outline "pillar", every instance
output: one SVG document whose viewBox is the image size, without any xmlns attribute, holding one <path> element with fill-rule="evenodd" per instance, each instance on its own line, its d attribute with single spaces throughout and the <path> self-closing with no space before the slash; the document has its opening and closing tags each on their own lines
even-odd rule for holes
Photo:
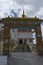
<svg viewBox="0 0 43 65">
<path fill-rule="evenodd" d="M 36 46 L 38 55 L 42 56 L 43 54 L 43 49 L 42 38 L 42 34 L 41 36 L 42 32 L 41 34 L 41 28 L 40 24 L 38 25 L 37 26 L 35 32 L 36 30 L 36 38 L 37 48 Z"/>
<path fill-rule="evenodd" d="M 8 25 L 5 25 L 4 28 L 4 40 L 3 51 L 3 55 L 9 55 L 10 54 L 9 47 L 9 43 L 10 39 L 9 41 L 10 37 L 10 29 Z"/>
</svg>

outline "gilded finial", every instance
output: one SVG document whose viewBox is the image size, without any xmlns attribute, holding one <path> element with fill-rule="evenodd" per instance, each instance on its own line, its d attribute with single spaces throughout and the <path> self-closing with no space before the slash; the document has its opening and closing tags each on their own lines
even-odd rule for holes
<svg viewBox="0 0 43 65">
<path fill-rule="evenodd" d="M 25 18 L 25 14 L 24 9 L 23 7 L 23 12 L 22 17 Z"/>
</svg>

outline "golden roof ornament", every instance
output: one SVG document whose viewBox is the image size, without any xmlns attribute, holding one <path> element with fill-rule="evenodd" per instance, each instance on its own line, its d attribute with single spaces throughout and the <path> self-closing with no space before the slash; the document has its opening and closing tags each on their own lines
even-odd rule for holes
<svg viewBox="0 0 43 65">
<path fill-rule="evenodd" d="M 26 16 L 25 15 L 24 8 L 23 11 L 22 17 L 25 18 Z"/>
</svg>

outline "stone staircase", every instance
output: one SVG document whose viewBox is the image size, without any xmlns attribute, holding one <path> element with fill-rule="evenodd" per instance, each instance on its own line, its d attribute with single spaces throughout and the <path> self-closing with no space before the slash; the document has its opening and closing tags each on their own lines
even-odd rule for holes
<svg viewBox="0 0 43 65">
<path fill-rule="evenodd" d="M 18 44 L 14 51 L 15 52 L 31 52 L 31 48 L 30 50 L 29 46 L 26 45 L 22 43 L 23 44 Z"/>
</svg>

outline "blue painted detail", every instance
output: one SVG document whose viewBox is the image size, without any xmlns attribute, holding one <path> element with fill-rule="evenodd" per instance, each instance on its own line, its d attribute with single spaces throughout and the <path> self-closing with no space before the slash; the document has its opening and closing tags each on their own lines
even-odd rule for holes
<svg viewBox="0 0 43 65">
<path fill-rule="evenodd" d="M 20 29 L 18 30 L 23 29 L 23 30 L 30 29 L 35 29 L 32 27 L 33 28 L 29 27 L 13 27 L 10 29 Z"/>
</svg>

